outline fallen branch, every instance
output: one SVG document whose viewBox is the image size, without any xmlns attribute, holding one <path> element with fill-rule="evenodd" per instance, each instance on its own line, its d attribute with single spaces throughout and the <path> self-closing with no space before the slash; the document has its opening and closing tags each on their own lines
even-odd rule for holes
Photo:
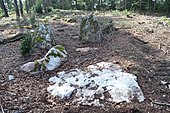
<svg viewBox="0 0 170 113">
<path fill-rule="evenodd" d="M 2 113 L 5 113 L 2 106 L 1 104 L 1 109 Z"/>
<path fill-rule="evenodd" d="M 0 40 L 0 44 L 4 44 L 14 42 L 19 40 L 22 39 L 24 34 L 22 33 L 20 33 L 12 37 L 5 39 L 1 41 Z"/>
<path fill-rule="evenodd" d="M 146 42 L 141 39 L 137 38 L 138 37 L 134 37 L 132 38 L 142 43 L 143 44 L 148 44 L 150 42 Z"/>
<path fill-rule="evenodd" d="M 170 104 L 168 103 L 164 103 L 153 101 L 152 97 L 151 99 L 150 97 L 149 99 L 152 103 L 157 105 L 170 107 Z"/>
</svg>

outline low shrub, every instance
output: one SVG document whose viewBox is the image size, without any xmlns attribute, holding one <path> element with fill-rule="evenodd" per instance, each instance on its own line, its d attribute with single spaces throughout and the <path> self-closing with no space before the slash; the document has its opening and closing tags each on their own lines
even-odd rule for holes
<svg viewBox="0 0 170 113">
<path fill-rule="evenodd" d="M 32 49 L 32 39 L 30 35 L 29 34 L 25 34 L 23 37 L 20 48 L 20 52 L 24 57 L 25 55 L 30 53 Z"/>
</svg>

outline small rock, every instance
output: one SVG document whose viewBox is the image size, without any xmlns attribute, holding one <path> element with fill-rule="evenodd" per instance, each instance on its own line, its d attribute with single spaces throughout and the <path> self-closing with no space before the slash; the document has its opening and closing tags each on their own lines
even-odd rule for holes
<svg viewBox="0 0 170 113">
<path fill-rule="evenodd" d="M 56 31 L 60 32 L 64 32 L 64 29 L 59 29 Z"/>
<path fill-rule="evenodd" d="M 72 36 L 74 37 L 70 37 L 73 39 L 79 39 L 79 36 Z"/>
<path fill-rule="evenodd" d="M 66 22 L 72 23 L 76 23 L 77 22 L 76 18 L 70 18 L 72 19 L 67 19 Z"/>
<path fill-rule="evenodd" d="M 86 47 L 84 48 L 77 48 L 76 51 L 79 52 L 87 52 L 93 50 L 97 50 L 99 48 L 94 48 Z"/>
<path fill-rule="evenodd" d="M 8 80 L 10 81 L 15 79 L 13 75 L 8 75 Z"/>
<path fill-rule="evenodd" d="M 129 15 L 127 15 L 127 18 L 133 18 L 133 16 Z"/>
</svg>

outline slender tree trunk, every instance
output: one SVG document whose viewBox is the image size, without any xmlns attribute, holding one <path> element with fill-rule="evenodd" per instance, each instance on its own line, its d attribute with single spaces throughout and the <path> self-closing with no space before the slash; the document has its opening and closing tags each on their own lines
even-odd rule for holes
<svg viewBox="0 0 170 113">
<path fill-rule="evenodd" d="M 28 0 L 25 0 L 25 6 L 27 14 L 29 14 L 29 7 Z"/>
<path fill-rule="evenodd" d="M 16 16 L 19 17 L 20 17 L 20 15 L 18 5 L 17 0 L 14 0 L 14 3 L 16 12 Z"/>
<path fill-rule="evenodd" d="M 104 1 L 100 0 L 100 11 L 103 7 L 103 2 Z"/>
<path fill-rule="evenodd" d="M 155 0 L 154 3 L 153 13 L 154 11 L 155 13 L 157 2 L 157 0 Z"/>
<path fill-rule="evenodd" d="M 4 3 L 4 0 L 0 0 L 0 5 L 4 13 L 5 18 L 6 17 L 9 17 L 7 8 L 6 7 Z"/>
<path fill-rule="evenodd" d="M 124 0 L 124 10 L 128 9 L 127 8 L 127 0 Z"/>
<path fill-rule="evenodd" d="M 76 4 L 75 7 L 76 5 L 76 11 L 78 9 L 77 4 L 78 4 L 77 0 L 75 0 Z"/>
<path fill-rule="evenodd" d="M 45 13 L 47 13 L 46 4 L 45 0 L 42 0 L 42 2 Z"/>
<path fill-rule="evenodd" d="M 148 0 L 147 8 L 147 12 L 149 12 L 150 2 L 150 0 Z"/>
<path fill-rule="evenodd" d="M 23 4 L 21 0 L 19 0 L 20 10 L 21 15 L 24 16 L 23 11 Z"/>
<path fill-rule="evenodd" d="M 140 9 L 139 10 L 141 15 L 142 7 L 142 0 L 140 0 Z"/>
<path fill-rule="evenodd" d="M 166 0 L 165 3 L 165 8 L 166 6 L 165 11 L 166 15 L 169 16 L 170 8 L 170 1 L 168 0 Z"/>
<path fill-rule="evenodd" d="M 95 0 L 93 0 L 92 3 L 92 11 L 94 11 L 94 8 Z"/>
<path fill-rule="evenodd" d="M 65 4 L 65 0 L 62 0 L 62 9 L 65 9 L 65 6 L 64 8 Z"/>
</svg>

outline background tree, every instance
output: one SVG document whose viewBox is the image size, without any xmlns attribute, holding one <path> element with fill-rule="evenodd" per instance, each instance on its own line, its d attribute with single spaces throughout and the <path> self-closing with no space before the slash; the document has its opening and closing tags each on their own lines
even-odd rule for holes
<svg viewBox="0 0 170 113">
<path fill-rule="evenodd" d="M 47 11 L 46 0 L 42 0 L 42 2 L 45 13 L 47 13 Z"/>
<path fill-rule="evenodd" d="M 25 6 L 27 14 L 29 14 L 29 8 L 30 10 L 28 0 L 25 0 Z"/>
<path fill-rule="evenodd" d="M 4 0 L 0 0 L 0 4 L 2 11 L 3 9 L 4 15 L 5 17 L 9 17 L 8 12 L 8 11 L 5 5 Z"/>
<path fill-rule="evenodd" d="M 21 0 L 19 0 L 19 3 L 21 16 L 24 16 L 23 11 L 23 4 Z"/>
<path fill-rule="evenodd" d="M 14 0 L 14 4 L 16 13 L 16 15 L 19 19 L 20 15 L 18 5 L 18 4 L 17 0 Z"/>
</svg>

